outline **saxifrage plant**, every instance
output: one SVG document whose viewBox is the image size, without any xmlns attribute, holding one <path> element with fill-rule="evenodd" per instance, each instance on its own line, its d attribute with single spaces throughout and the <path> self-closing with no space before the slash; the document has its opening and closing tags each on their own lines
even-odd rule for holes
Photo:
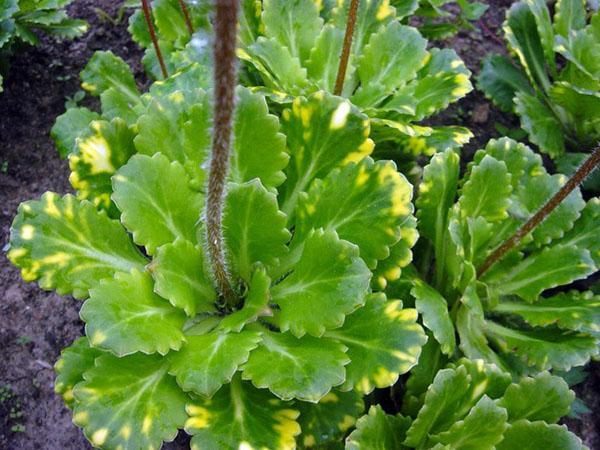
<svg viewBox="0 0 600 450">
<path fill-rule="evenodd" d="M 239 57 L 246 62 L 246 74 L 241 78 L 244 84 L 266 94 L 274 102 L 286 104 L 292 101 L 294 97 L 322 90 L 345 97 L 369 116 L 374 138 L 378 145 L 388 140 L 391 145 L 381 146 L 380 150 L 390 149 L 395 157 L 400 157 L 403 152 L 413 156 L 457 147 L 469 140 L 472 135 L 468 129 L 458 126 L 427 126 L 417 124 L 471 92 L 470 72 L 454 51 L 449 49 L 427 49 L 427 40 L 421 36 L 417 29 L 400 23 L 400 19 L 411 13 L 410 9 L 390 6 L 389 1 L 379 0 L 344 1 L 329 9 L 323 8 L 320 15 L 319 5 L 312 0 L 287 1 L 283 0 L 267 0 L 262 3 L 248 0 L 244 4 L 241 26 Z M 348 18 L 353 24 L 353 32 L 346 33 Z M 351 41 L 351 48 L 344 42 L 349 34 Z M 337 70 L 342 64 L 344 71 Z"/>
<path fill-rule="evenodd" d="M 491 55 L 484 61 L 483 68 L 478 78 L 478 85 L 495 104 L 505 111 L 519 115 L 523 129 L 527 131 L 530 140 L 557 162 L 559 168 L 565 173 L 571 173 L 586 157 L 586 151 L 591 151 L 600 138 L 600 14 L 593 12 L 589 21 L 584 0 L 561 0 L 557 2 L 553 19 L 544 0 L 531 0 L 515 3 L 508 12 L 504 28 L 510 50 L 518 56 L 518 63 L 499 55 Z M 600 178 L 596 176 L 588 183 L 596 189 L 600 188 Z"/>
<path fill-rule="evenodd" d="M 536 450 L 581 450 L 585 448 L 580 439 L 563 426 L 557 425 L 558 420 L 568 413 L 575 396 L 563 379 L 545 372 L 512 382 L 510 374 L 480 360 L 461 359 L 438 372 L 418 403 L 411 405 L 413 409 L 396 415 L 388 415 L 378 406 L 372 406 L 368 414 L 358 420 L 356 430 L 351 433 L 346 442 L 346 450 L 395 449 L 411 449 Z"/>
<path fill-rule="evenodd" d="M 206 195 L 195 189 L 189 170 L 201 179 L 209 142 L 211 115 L 202 101 L 189 108 L 196 143 L 188 154 L 174 141 L 167 145 L 153 139 L 112 176 L 112 199 L 120 211 L 120 222 L 113 220 L 88 202 L 47 192 L 40 201 L 24 202 L 12 227 L 9 257 L 20 268 L 26 281 L 38 280 L 41 287 L 85 299 L 81 312 L 87 336 L 65 351 L 57 366 L 59 375 L 56 386 L 74 410 L 74 419 L 94 445 L 107 448 L 157 448 L 183 427 L 193 436 L 192 445 L 220 448 L 254 447 L 292 448 L 301 423 L 307 424 L 301 441 L 319 446 L 324 438 L 310 430 L 326 428 L 316 408 L 344 408 L 333 418 L 357 415 L 360 396 L 329 391 L 333 388 L 364 393 L 392 384 L 415 364 L 426 339 L 414 309 L 403 309 L 400 301 L 369 293 L 371 270 L 389 255 L 389 248 L 400 241 L 405 222 L 413 226 L 410 185 L 391 162 L 370 160 L 369 120 L 346 101 L 321 92 L 297 100 L 283 114 L 280 134 L 277 118 L 268 114 L 265 98 L 239 89 L 233 152 L 223 219 L 226 264 L 231 273 L 233 298 L 217 294 L 205 252 L 203 209 Z M 324 404 L 286 403 L 294 399 L 313 403 L 326 397 Z M 150 130 L 160 134 L 159 121 Z"/>
<path fill-rule="evenodd" d="M 69 18 L 65 9 L 73 0 L 0 0 L 0 63 L 12 53 L 14 47 L 22 43 L 37 45 L 40 40 L 34 31 L 41 31 L 47 34 L 64 38 L 72 39 L 86 32 L 88 27 L 86 21 Z M 0 73 L 0 92 L 2 92 L 2 77 Z"/>
<path fill-rule="evenodd" d="M 549 175 L 544 168 L 540 157 L 524 145 L 505 138 L 490 141 L 485 149 L 477 152 L 464 178 L 460 180 L 459 156 L 453 150 L 437 154 L 426 167 L 416 203 L 420 240 L 413 267 L 403 271 L 401 281 L 388 284 L 386 293 L 405 299 L 409 290 L 426 328 L 430 330 L 437 345 L 430 342 L 422 359 L 424 366 L 413 371 L 414 378 L 432 379 L 437 369 L 445 364 L 445 360 L 460 354 L 472 359 L 482 359 L 516 375 L 551 369 L 567 370 L 575 366 L 582 366 L 598 353 L 600 298 L 592 293 L 573 290 L 551 291 L 556 288 L 587 277 L 597 271 L 600 263 L 600 241 L 597 234 L 600 224 L 600 202 L 597 197 L 585 202 L 577 188 L 561 201 L 553 201 L 567 178 L 562 175 Z M 594 153 L 596 164 L 600 158 L 600 150 Z"/>
</svg>

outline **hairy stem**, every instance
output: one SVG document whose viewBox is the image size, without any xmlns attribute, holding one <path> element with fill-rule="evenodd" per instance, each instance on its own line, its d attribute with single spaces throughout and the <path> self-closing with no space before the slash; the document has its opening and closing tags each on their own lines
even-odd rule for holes
<svg viewBox="0 0 600 450">
<path fill-rule="evenodd" d="M 213 272 L 219 291 L 229 306 L 233 306 L 235 302 L 235 297 L 225 263 L 223 244 L 222 221 L 222 207 L 225 195 L 225 187 L 229 163 L 229 153 L 232 136 L 232 124 L 235 105 L 235 91 L 237 79 L 237 69 L 235 55 L 237 36 L 237 20 L 239 5 L 237 0 L 215 0 L 215 24 L 214 59 L 215 63 L 214 74 L 214 114 L 212 148 L 208 186 L 208 192 L 206 210 L 206 228 L 208 252 Z"/>
<path fill-rule="evenodd" d="M 142 8 L 143 12 L 148 28 L 149 32 L 160 66 L 163 78 L 167 78 L 168 74 L 167 70 L 158 42 L 153 24 L 151 11 L 151 7 L 148 0 L 142 0 Z"/>
<path fill-rule="evenodd" d="M 184 0 L 178 0 L 180 7 L 181 10 L 183 14 L 186 25 L 191 36 L 192 34 L 193 36 L 194 31 L 189 12 Z"/>
<path fill-rule="evenodd" d="M 338 96 L 342 94 L 347 68 L 349 60 L 352 41 L 357 15 L 359 0 L 352 0 L 349 9 L 347 22 L 344 39 L 342 52 L 338 69 L 336 81 L 334 90 L 334 94 Z"/>
<path fill-rule="evenodd" d="M 579 185 L 583 182 L 586 178 L 600 162 L 600 145 L 598 145 L 591 155 L 577 170 L 559 191 L 544 204 L 539 211 L 515 232 L 515 234 L 498 247 L 484 262 L 478 270 L 478 278 L 497 262 L 507 253 L 518 245 L 522 239 L 538 225 Z"/>
</svg>

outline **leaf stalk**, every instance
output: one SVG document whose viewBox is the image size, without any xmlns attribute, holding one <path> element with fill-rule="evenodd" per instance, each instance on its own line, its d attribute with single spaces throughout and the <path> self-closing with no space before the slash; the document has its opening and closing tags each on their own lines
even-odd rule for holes
<svg viewBox="0 0 600 450">
<path fill-rule="evenodd" d="M 600 143 L 590 156 L 577 170 L 555 195 L 550 198 L 538 211 L 507 240 L 489 255 L 477 271 L 477 276 L 480 277 L 497 262 L 502 259 L 504 255 L 517 246 L 523 238 L 529 234 L 532 230 L 550 215 L 573 190 L 581 184 L 600 162 Z"/>
<path fill-rule="evenodd" d="M 142 8 L 143 12 L 148 28 L 149 33 L 158 59 L 162 74 L 165 79 L 168 77 L 168 73 L 162 54 L 161 50 L 159 46 L 154 26 L 152 19 L 151 7 L 148 0 L 142 0 Z"/>
<path fill-rule="evenodd" d="M 229 158 L 232 135 L 232 127 L 235 105 L 235 94 L 237 79 L 237 68 L 235 55 L 237 40 L 237 21 L 239 6 L 238 0 L 215 0 L 215 39 L 213 48 L 215 65 L 214 70 L 214 115 L 212 147 L 208 185 L 208 190 L 206 210 L 206 229 L 208 253 L 218 290 L 229 307 L 234 306 L 236 297 L 232 287 L 225 262 L 225 255 L 223 246 L 222 209 L 225 196 L 225 188 L 229 165 Z"/>
<path fill-rule="evenodd" d="M 338 96 L 342 94 L 347 68 L 349 60 L 357 14 L 359 4 L 359 0 L 351 0 L 346 27 L 342 52 L 338 69 L 336 81 L 334 90 L 334 94 Z"/>
</svg>

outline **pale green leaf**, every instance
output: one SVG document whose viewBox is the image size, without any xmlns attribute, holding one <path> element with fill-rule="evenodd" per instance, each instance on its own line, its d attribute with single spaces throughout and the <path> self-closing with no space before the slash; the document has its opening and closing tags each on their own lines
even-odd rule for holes
<svg viewBox="0 0 600 450">
<path fill-rule="evenodd" d="M 83 380 L 83 374 L 88 370 L 94 366 L 94 362 L 97 357 L 103 354 L 101 350 L 91 347 L 86 337 L 82 337 L 75 340 L 71 345 L 62 350 L 60 358 L 54 366 L 57 376 L 54 383 L 54 391 L 62 397 L 64 402 L 69 408 L 73 408 L 75 404 L 73 389 L 75 385 Z"/>
<path fill-rule="evenodd" d="M 524 378 L 508 387 L 503 397 L 499 400 L 498 405 L 508 410 L 508 417 L 510 422 L 526 419 L 532 421 L 542 420 L 548 423 L 556 423 L 562 417 L 569 413 L 571 404 L 575 398 L 575 393 L 569 390 L 567 383 L 560 377 L 551 375 L 547 372 L 543 372 L 532 378 Z"/>
<path fill-rule="evenodd" d="M 358 162 L 373 151 L 374 143 L 368 137 L 370 129 L 367 117 L 360 112 L 349 102 L 321 91 L 306 98 L 297 98 L 293 103 L 291 109 L 284 110 L 282 117 L 282 131 L 286 136 L 291 158 L 286 171 L 287 179 L 282 188 L 282 209 L 291 220 L 301 192 L 306 191 L 314 178 L 323 178 L 335 167 L 348 162 Z"/>
<path fill-rule="evenodd" d="M 134 126 L 144 108 L 139 105 L 132 103 L 131 100 L 124 96 L 118 91 L 112 87 L 104 91 L 100 95 L 102 114 L 104 118 L 111 119 L 119 118 L 125 121 L 130 126 Z"/>
<path fill-rule="evenodd" d="M 315 180 L 307 195 L 301 197 L 294 239 L 296 244 L 303 241 L 312 229 L 325 228 L 336 230 L 341 239 L 349 240 L 360 248 L 360 255 L 370 268 L 374 268 L 379 260 L 385 259 L 390 253 L 389 248 L 399 240 L 403 224 L 412 213 L 412 187 L 403 175 L 398 172 L 394 163 L 390 161 L 381 161 L 375 162 L 368 157 L 356 164 L 351 163 L 340 169 L 332 171 L 324 180 Z"/>
<path fill-rule="evenodd" d="M 387 450 L 394 449 L 399 450 L 407 448 L 402 443 L 405 438 L 405 434 L 411 423 L 410 419 L 399 415 L 395 416 L 386 414 L 378 404 L 370 408 L 369 413 L 358 420 L 356 428 L 348 437 L 346 441 L 346 450 Z"/>
<path fill-rule="evenodd" d="M 90 200 L 97 208 L 106 209 L 112 217 L 118 216 L 118 211 L 111 201 L 112 188 L 111 178 L 116 171 L 125 164 L 135 152 L 133 142 L 134 134 L 123 120 L 115 119 L 110 122 L 104 121 L 94 121 L 89 124 L 89 132 L 84 136 L 80 136 L 77 140 L 76 146 L 77 150 L 69 155 L 69 164 L 71 171 L 69 179 L 70 183 L 77 192 L 77 197 L 82 200 Z"/>
<path fill-rule="evenodd" d="M 348 347 L 347 353 L 351 361 L 347 368 L 346 380 L 343 386 L 344 390 L 355 389 L 366 394 L 370 393 L 375 387 L 382 388 L 393 385 L 398 379 L 400 375 L 406 373 L 417 363 L 421 350 L 427 339 L 421 326 L 416 323 L 418 313 L 413 309 L 403 309 L 400 300 L 386 301 L 385 294 L 373 294 L 368 297 L 365 306 L 348 316 L 342 328 L 326 332 L 325 336 L 338 340 Z"/>
<path fill-rule="evenodd" d="M 264 32 L 267 37 L 275 38 L 289 49 L 293 57 L 297 57 L 302 63 L 306 61 L 317 37 L 322 29 L 323 21 L 319 16 L 317 4 L 311 0 L 264 0 L 262 18 L 264 26 Z"/>
<path fill-rule="evenodd" d="M 295 336 L 300 337 L 307 333 L 320 337 L 327 329 L 338 328 L 344 323 L 345 316 L 364 304 L 371 275 L 366 265 L 359 257 L 359 248 L 346 241 L 340 240 L 336 232 L 332 230 L 317 230 L 308 237 L 305 243 L 302 254 L 292 273 L 280 283 L 272 288 L 272 298 L 281 308 L 278 322 L 282 331 L 290 330 Z"/>
<path fill-rule="evenodd" d="M 50 133 L 54 141 L 61 158 L 66 158 L 70 154 L 76 150 L 77 139 L 86 135 L 89 131 L 89 126 L 92 121 L 101 119 L 99 114 L 86 108 L 79 107 L 70 108 L 63 114 L 58 117 Z"/>
<path fill-rule="evenodd" d="M 547 450 L 584 450 L 585 448 L 579 438 L 568 430 L 566 426 L 553 425 L 549 425 L 542 421 L 534 422 L 523 420 L 510 425 L 504 434 L 504 438 L 496 447 L 497 450 L 538 450 L 542 449 Z"/>
<path fill-rule="evenodd" d="M 260 95 L 254 94 L 248 89 L 238 88 L 238 101 L 236 108 L 234 126 L 234 139 L 230 170 L 230 179 L 235 182 L 242 183 L 258 177 L 264 186 L 269 189 L 274 188 L 282 184 L 286 178 L 282 170 L 287 166 L 289 158 L 286 152 L 285 141 L 285 136 L 279 132 L 279 122 L 276 116 L 269 114 L 266 100 Z"/>
<path fill-rule="evenodd" d="M 126 98 L 133 104 L 140 104 L 140 98 L 134 78 L 130 68 L 124 60 L 109 51 L 96 51 L 80 75 L 82 82 L 82 87 L 92 94 L 98 96 L 103 92 L 113 87 L 120 95 Z"/>
<path fill-rule="evenodd" d="M 190 416 L 185 425 L 186 432 L 192 435 L 191 448 L 195 450 L 207 449 L 224 450 L 243 448 L 267 448 L 275 450 L 292 450 L 296 448 L 295 437 L 300 434 L 301 429 L 296 420 L 300 413 L 292 405 L 283 402 L 273 396 L 266 390 L 254 388 L 249 382 L 243 382 L 236 376 L 210 399 L 205 400 L 199 399 L 187 405 L 186 410 Z"/>
<path fill-rule="evenodd" d="M 570 34 L 571 30 L 577 30 L 583 28 L 586 23 L 586 19 L 585 0 L 558 0 L 555 7 L 554 24 L 554 31 L 567 39 Z"/>
<path fill-rule="evenodd" d="M 74 411 L 73 420 L 75 424 L 83 429 L 85 435 L 95 447 L 133 449 L 159 449 L 164 441 L 172 441 L 176 436 L 179 428 L 183 427 L 186 419 L 185 406 L 189 398 L 177 385 L 174 379 L 168 375 L 165 359 L 160 357 L 137 354 L 121 358 L 110 355 L 105 355 L 97 358 L 95 367 L 84 373 L 84 381 L 76 386 L 74 391 L 77 403 Z"/>
<path fill-rule="evenodd" d="M 307 70 L 308 77 L 316 82 L 318 87 L 328 92 L 333 92 L 335 85 L 341 52 L 343 47 L 344 31 L 330 24 L 326 24 L 323 28 L 312 49 L 308 60 L 305 65 Z"/>
<path fill-rule="evenodd" d="M 207 261 L 202 248 L 198 246 L 194 246 L 191 242 L 177 238 L 174 243 L 165 244 L 157 249 L 156 255 L 149 267 L 155 282 L 154 291 L 167 300 L 174 306 L 183 309 L 189 317 L 193 317 L 200 312 L 211 312 L 216 310 L 215 304 L 217 297 L 210 275 Z"/>
<path fill-rule="evenodd" d="M 10 248 L 7 255 L 11 262 L 21 269 L 21 275 L 25 281 L 39 280 L 40 285 L 44 290 L 56 289 L 59 294 L 72 294 L 77 298 L 84 298 L 88 296 L 88 290 L 104 278 L 112 278 L 118 271 L 127 273 L 132 269 L 143 270 L 146 260 L 135 247 L 119 222 L 109 219 L 105 213 L 98 211 L 90 202 L 80 202 L 71 195 L 61 197 L 54 193 L 46 192 L 39 201 L 30 201 L 21 204 L 11 229 Z"/>
<path fill-rule="evenodd" d="M 247 361 L 251 351 L 256 348 L 261 340 L 261 332 L 243 331 L 239 333 L 229 333 L 222 331 L 213 331 L 208 333 L 199 335 L 187 335 L 185 343 L 179 351 L 169 355 L 170 366 L 169 373 L 175 376 L 180 387 L 185 391 L 192 391 L 196 394 L 211 398 L 220 389 L 222 385 L 230 382 L 240 366 Z"/>
<path fill-rule="evenodd" d="M 318 448 L 329 443 L 339 441 L 350 428 L 354 426 L 357 419 L 364 411 L 364 403 L 361 395 L 354 391 L 347 392 L 331 391 L 316 404 L 305 402 L 297 402 L 296 406 L 300 412 L 299 423 L 303 432 L 298 441 L 306 448 Z"/>
<path fill-rule="evenodd" d="M 232 272 L 246 281 L 250 281 L 253 268 L 257 263 L 261 263 L 267 267 L 276 267 L 279 257 L 286 255 L 287 251 L 287 243 L 290 239 L 291 235 L 285 226 L 287 218 L 278 208 L 276 196 L 272 193 L 268 192 L 258 178 L 243 184 L 230 184 L 224 206 L 223 216 L 224 238 L 227 249 L 227 258 Z"/>
<path fill-rule="evenodd" d="M 455 332 L 453 324 L 449 314 L 448 306 L 445 298 L 436 290 L 421 280 L 416 278 L 411 294 L 415 297 L 415 307 L 422 317 L 423 323 L 433 334 L 435 338 L 440 344 L 442 352 L 448 355 L 452 355 L 456 347 Z"/>
<path fill-rule="evenodd" d="M 159 246 L 172 242 L 177 238 L 195 242 L 197 225 L 202 212 L 203 196 L 190 189 L 186 173 L 182 165 L 177 162 L 170 162 L 165 155 L 158 153 L 153 156 L 139 155 L 132 157 L 126 165 L 120 168 L 113 178 L 113 200 L 121 212 L 121 221 L 133 235 L 133 240 L 139 245 L 144 245 L 148 254 L 154 254 Z"/>
<path fill-rule="evenodd" d="M 242 379 L 250 380 L 257 388 L 267 388 L 275 395 L 283 400 L 297 399 L 315 403 L 322 399 L 332 388 L 343 383 L 345 378 L 345 366 L 351 361 L 346 354 L 346 347 L 332 339 L 305 336 L 298 338 L 289 333 L 270 332 L 265 330 L 262 335 L 262 340 L 257 348 L 251 352 L 249 359 L 242 367 Z"/>
<path fill-rule="evenodd" d="M 170 0 L 153 0 L 153 15 L 157 30 L 160 35 L 161 39 L 173 42 L 177 46 L 182 46 L 191 38 L 184 19 L 181 9 L 177 1 Z"/>
<path fill-rule="evenodd" d="M 138 352 L 149 354 L 157 352 L 164 355 L 171 350 L 178 350 L 186 339 L 182 331 L 186 315 L 153 292 L 153 280 L 147 272 L 132 271 L 128 274 L 116 274 L 113 279 L 106 279 L 90 290 L 90 297 L 84 304 L 79 314 L 86 324 L 86 333 L 92 346 L 109 350 L 119 356 L 123 356 Z"/>
</svg>

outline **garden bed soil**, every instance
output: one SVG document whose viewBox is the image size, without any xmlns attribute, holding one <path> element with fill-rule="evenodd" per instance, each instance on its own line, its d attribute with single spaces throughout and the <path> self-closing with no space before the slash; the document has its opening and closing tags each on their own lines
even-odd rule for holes
<svg viewBox="0 0 600 450">
<path fill-rule="evenodd" d="M 65 99 L 80 90 L 78 75 L 95 50 L 110 50 L 122 57 L 132 66 L 141 85 L 147 84 L 140 64 L 141 52 L 128 36 L 126 19 L 114 24 L 106 16 L 117 17 L 121 2 L 110 0 L 76 0 L 70 8 L 71 16 L 89 20 L 91 30 L 84 36 L 73 41 L 59 42 L 45 37 L 38 47 L 27 49 L 12 58 L 10 71 L 4 82 L 5 93 L 0 94 L 0 248 L 9 241 L 9 227 L 21 201 L 37 198 L 45 191 L 70 192 L 67 162 L 59 158 L 49 134 L 56 117 L 63 112 Z M 0 449 L 15 450 L 21 449 L 78 450 L 91 448 L 80 431 L 71 422 L 71 413 L 53 391 L 54 374 L 52 367 L 62 349 L 83 333 L 83 325 L 78 316 L 79 301 L 40 290 L 37 285 L 24 283 L 17 269 L 11 266 L 3 251 L 0 255 Z M 477 137 L 463 150 L 466 158 L 490 138 L 499 136 L 495 126 L 517 127 L 519 122 L 504 116 L 478 92 L 474 92 L 436 119 L 436 123 L 460 123 L 470 128 Z M 487 52 L 504 52 L 499 31 L 509 2 L 505 0 L 494 0 L 475 30 L 465 31 L 439 45 L 454 47 L 473 72 L 478 73 L 480 61 Z M 598 390 L 600 386 L 599 366 L 591 365 L 589 380 L 577 387 L 578 393 L 593 412 L 584 416 L 584 421 L 569 420 L 569 427 L 582 437 L 591 449 L 600 449 L 598 427 L 592 419 L 600 413 Z M 187 438 L 181 436 L 166 448 L 172 449 L 187 448 Z"/>
</svg>

